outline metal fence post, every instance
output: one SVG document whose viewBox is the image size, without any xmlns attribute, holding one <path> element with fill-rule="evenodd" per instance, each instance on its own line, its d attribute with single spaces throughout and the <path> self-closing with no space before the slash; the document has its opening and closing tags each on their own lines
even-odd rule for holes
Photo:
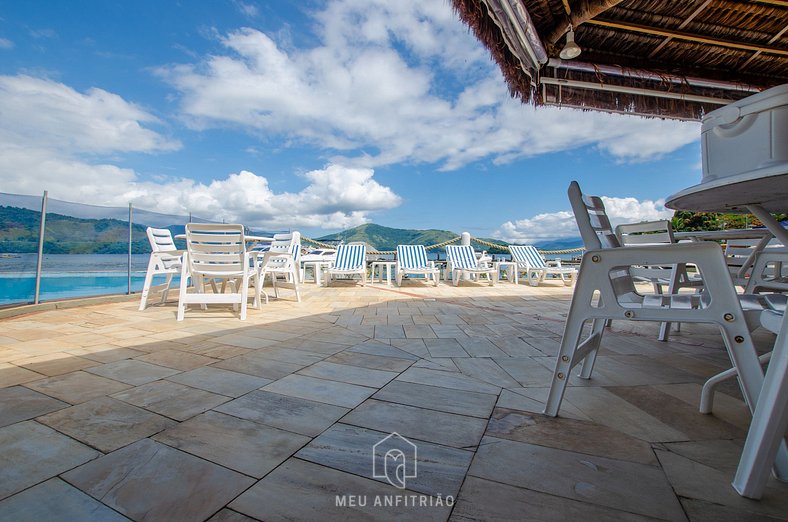
<svg viewBox="0 0 788 522">
<path fill-rule="evenodd" d="M 48 191 L 44 191 L 42 198 L 42 205 L 40 221 L 39 238 L 36 275 L 35 283 L 34 304 L 39 304 L 41 277 L 45 229 L 46 219 L 46 212 L 48 195 Z"/>
<path fill-rule="evenodd" d="M 131 288 L 131 276 L 132 254 L 133 227 L 132 214 L 132 203 L 129 203 L 129 233 L 128 252 L 127 275 L 127 294 L 129 295 L 132 293 Z"/>
</svg>

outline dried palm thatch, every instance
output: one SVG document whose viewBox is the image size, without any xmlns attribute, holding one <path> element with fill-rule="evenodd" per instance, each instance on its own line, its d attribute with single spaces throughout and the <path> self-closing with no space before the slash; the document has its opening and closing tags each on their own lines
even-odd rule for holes
<svg viewBox="0 0 788 522">
<path fill-rule="evenodd" d="M 512 94 L 526 102 L 684 119 L 699 119 L 710 110 L 772 86 L 788 83 L 788 0 L 689 0 L 685 1 L 663 0 L 452 0 L 456 12 L 489 50 L 503 72 Z M 576 60 L 560 60 L 559 55 L 569 29 L 574 29 L 575 40 L 583 50 Z"/>
</svg>

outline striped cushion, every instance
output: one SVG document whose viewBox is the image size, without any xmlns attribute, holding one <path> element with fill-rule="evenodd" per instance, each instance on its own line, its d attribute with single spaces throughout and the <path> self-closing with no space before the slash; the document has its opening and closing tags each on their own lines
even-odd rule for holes
<svg viewBox="0 0 788 522">
<path fill-rule="evenodd" d="M 450 245 L 446 247 L 447 256 L 451 262 L 454 268 L 465 269 L 475 269 L 479 266 L 472 245 L 463 245 L 459 246 L 455 245 Z"/>
<path fill-rule="evenodd" d="M 427 257 L 426 251 L 423 245 L 397 245 L 397 258 L 399 265 L 402 269 L 422 269 L 429 268 L 429 263 Z"/>
<path fill-rule="evenodd" d="M 365 268 L 366 264 L 366 245 L 343 245 L 338 246 L 333 268 L 340 270 L 359 270 Z"/>
<path fill-rule="evenodd" d="M 513 258 L 517 263 L 525 265 L 530 268 L 538 268 L 536 269 L 546 268 L 546 263 L 534 246 L 528 245 L 510 245 L 509 247 Z"/>
</svg>

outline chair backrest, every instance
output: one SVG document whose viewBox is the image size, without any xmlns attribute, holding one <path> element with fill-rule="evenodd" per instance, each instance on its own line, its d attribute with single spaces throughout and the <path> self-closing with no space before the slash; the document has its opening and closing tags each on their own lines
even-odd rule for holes
<svg viewBox="0 0 788 522">
<path fill-rule="evenodd" d="M 470 269 L 478 268 L 478 262 L 473 247 L 470 245 L 448 245 L 446 248 L 447 258 L 451 263 L 453 268 Z"/>
<path fill-rule="evenodd" d="M 675 243 L 672 226 L 669 220 L 659 220 L 636 223 L 618 225 L 615 229 L 615 233 L 621 246 L 670 244 Z"/>
<path fill-rule="evenodd" d="M 426 250 L 423 245 L 397 245 L 397 262 L 400 267 L 406 269 L 420 269 L 429 267 L 429 262 L 427 258 Z"/>
<path fill-rule="evenodd" d="M 340 244 L 337 248 L 336 255 L 332 266 L 336 269 L 343 270 L 359 270 L 366 267 L 366 244 Z"/>
<path fill-rule="evenodd" d="M 605 209 L 603 201 L 599 197 L 583 195 L 577 181 L 572 181 L 568 189 L 568 194 L 575 218 L 586 249 L 591 250 L 603 248 L 615 248 L 621 246 L 613 230 Z"/>
<path fill-rule="evenodd" d="M 545 268 L 546 266 L 544 259 L 534 246 L 530 245 L 510 245 L 509 247 L 513 260 L 519 264 L 523 264 L 530 268 Z"/>
<path fill-rule="evenodd" d="M 242 273 L 246 270 L 245 261 L 246 246 L 243 226 L 239 224 L 210 224 L 188 223 L 186 227 L 187 248 L 190 270 L 194 273 L 199 273 L 219 275 L 225 274 Z"/>
<path fill-rule="evenodd" d="M 177 250 L 170 230 L 166 229 L 160 229 L 148 227 L 146 231 L 152 250 L 152 252 L 169 252 Z"/>
<path fill-rule="evenodd" d="M 300 232 L 296 231 L 290 233 L 286 233 L 274 234 L 272 242 L 268 251 L 272 254 L 268 262 L 269 266 L 286 266 L 290 264 L 290 260 L 285 257 L 276 257 L 277 254 L 284 254 L 288 253 L 292 255 L 293 262 L 297 264 L 300 260 L 301 249 Z"/>
</svg>

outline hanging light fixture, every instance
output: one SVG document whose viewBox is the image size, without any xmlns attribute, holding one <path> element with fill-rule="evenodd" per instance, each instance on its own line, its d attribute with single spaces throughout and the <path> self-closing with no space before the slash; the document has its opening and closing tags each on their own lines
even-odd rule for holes
<svg viewBox="0 0 788 522">
<path fill-rule="evenodd" d="M 565 45 L 559 54 L 560 58 L 566 60 L 570 60 L 576 58 L 581 54 L 582 50 L 579 45 L 575 42 L 574 37 L 574 32 L 572 26 L 566 35 L 566 41 Z"/>
</svg>

